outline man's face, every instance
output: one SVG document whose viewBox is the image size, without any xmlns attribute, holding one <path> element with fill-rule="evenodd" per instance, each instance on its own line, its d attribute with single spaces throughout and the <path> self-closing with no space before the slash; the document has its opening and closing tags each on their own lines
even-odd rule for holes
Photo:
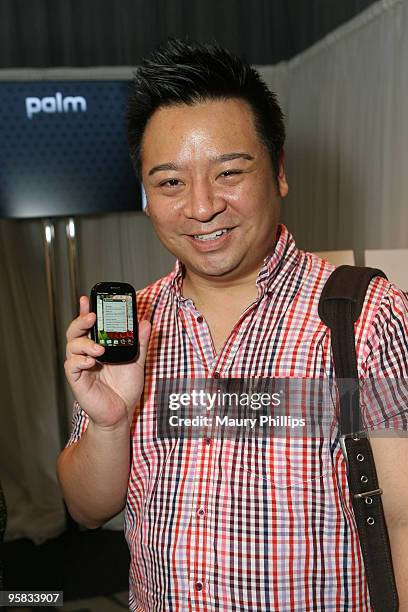
<svg viewBox="0 0 408 612">
<path fill-rule="evenodd" d="M 224 101 L 208 101 L 190 106 L 182 104 L 158 109 L 151 117 L 146 127 L 142 144 L 142 178 L 148 202 L 146 212 L 150 217 L 159 238 L 166 248 L 184 263 L 188 274 L 214 280 L 236 280 L 255 273 L 276 242 L 276 230 L 279 217 L 280 199 L 286 195 L 288 189 L 282 163 L 280 169 L 277 188 L 269 154 L 256 133 L 252 111 L 246 102 L 238 99 L 229 99 Z"/>
</svg>

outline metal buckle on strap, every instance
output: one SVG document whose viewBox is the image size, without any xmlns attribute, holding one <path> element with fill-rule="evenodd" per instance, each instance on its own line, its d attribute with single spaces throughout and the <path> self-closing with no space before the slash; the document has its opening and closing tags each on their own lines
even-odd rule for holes
<svg viewBox="0 0 408 612">
<path fill-rule="evenodd" d="M 381 488 L 378 488 L 378 489 L 361 493 L 355 494 L 352 496 L 355 498 L 360 498 L 371 497 L 374 495 L 382 495 L 383 491 Z"/>
<path fill-rule="evenodd" d="M 348 469 L 349 468 L 349 464 L 346 446 L 345 444 L 345 440 L 346 436 L 344 435 L 343 435 L 339 437 L 339 441 L 342 452 L 343 455 L 346 462 L 347 468 Z M 361 439 L 361 433 L 357 433 L 350 435 L 346 437 L 350 437 L 355 441 L 357 441 Z"/>
<path fill-rule="evenodd" d="M 348 459 L 347 450 L 345 444 L 345 438 L 344 436 L 340 436 L 339 440 L 340 446 L 346 463 L 348 469 Z"/>
</svg>

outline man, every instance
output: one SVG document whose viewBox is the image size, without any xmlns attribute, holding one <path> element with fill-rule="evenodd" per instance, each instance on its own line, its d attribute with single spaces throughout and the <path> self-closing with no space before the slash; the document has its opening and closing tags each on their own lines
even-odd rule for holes
<svg viewBox="0 0 408 612">
<path fill-rule="evenodd" d="M 80 315 L 68 326 L 66 374 L 76 398 L 73 433 L 59 460 L 58 474 L 70 512 L 77 521 L 91 528 L 99 526 L 126 506 L 125 533 L 131 553 L 129 606 L 132 611 L 165 610 L 274 610 L 282 612 L 312 610 L 370 610 L 370 601 L 339 439 L 285 438 L 252 439 L 220 437 L 166 439 L 157 436 L 158 382 L 162 379 L 328 378 L 333 375 L 329 332 L 319 319 L 317 308 L 320 292 L 333 267 L 313 255 L 298 250 L 287 228 L 279 223 L 280 202 L 288 190 L 284 166 L 284 125 L 278 103 L 254 69 L 219 47 L 188 44 L 174 39 L 143 62 L 137 73 L 129 107 L 129 139 L 131 154 L 147 194 L 147 212 L 162 243 L 178 258 L 172 273 L 138 292 L 140 356 L 136 362 L 123 365 L 100 365 L 96 358 L 104 351 L 86 336 L 95 319 L 85 296 L 80 299 Z M 383 278 L 373 279 L 356 331 L 356 345 L 361 375 L 407 377 L 408 306 L 401 293 Z M 373 439 L 400 596 L 401 610 L 408 609 L 407 561 L 408 527 L 408 479 L 398 466 L 408 459 L 405 439 Z M 368 424 L 385 427 L 372 407 L 366 414 Z M 398 428 L 397 411 L 390 407 L 388 416 Z"/>
</svg>

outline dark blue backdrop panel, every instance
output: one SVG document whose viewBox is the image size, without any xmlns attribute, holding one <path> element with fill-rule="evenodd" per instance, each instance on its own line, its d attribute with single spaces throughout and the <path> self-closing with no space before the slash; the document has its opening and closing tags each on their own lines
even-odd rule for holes
<svg viewBox="0 0 408 612">
<path fill-rule="evenodd" d="M 125 116 L 129 85 L 128 81 L 10 81 L 0 83 L 0 216 L 21 218 L 78 215 L 141 210 L 140 186 L 131 164 L 126 137 Z"/>
</svg>

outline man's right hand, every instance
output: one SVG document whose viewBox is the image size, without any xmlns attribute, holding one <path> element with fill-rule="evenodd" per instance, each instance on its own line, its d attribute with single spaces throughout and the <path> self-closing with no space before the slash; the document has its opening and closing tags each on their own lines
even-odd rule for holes
<svg viewBox="0 0 408 612">
<path fill-rule="evenodd" d="M 109 429 L 114 428 L 126 420 L 131 423 L 135 406 L 139 400 L 143 390 L 144 380 L 144 367 L 151 327 L 150 321 L 144 320 L 139 323 L 139 340 L 140 346 L 139 357 L 132 362 L 117 364 L 108 364 L 95 361 L 105 351 L 104 347 L 95 342 L 88 337 L 89 331 L 95 322 L 96 314 L 89 311 L 89 300 L 87 296 L 80 296 L 80 315 L 72 321 L 67 330 L 66 360 L 64 365 L 66 376 L 76 399 L 95 425 Z"/>
</svg>

